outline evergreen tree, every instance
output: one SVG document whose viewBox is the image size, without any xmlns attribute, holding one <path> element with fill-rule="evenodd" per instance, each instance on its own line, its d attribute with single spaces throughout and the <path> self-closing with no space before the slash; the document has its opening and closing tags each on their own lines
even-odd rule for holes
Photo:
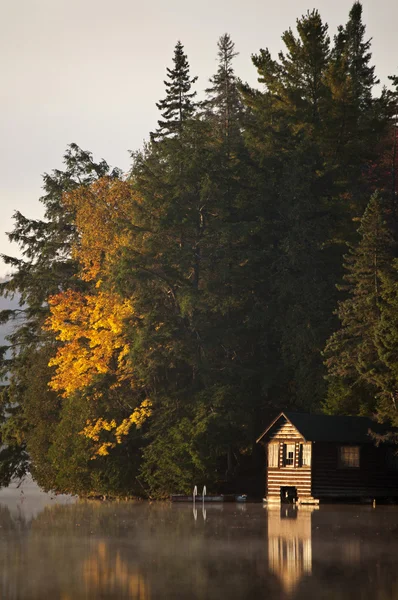
<svg viewBox="0 0 398 600">
<path fill-rule="evenodd" d="M 379 420 L 388 421 L 394 426 L 398 426 L 398 299 L 398 262 L 395 258 L 391 267 L 382 274 L 382 288 L 381 292 L 382 300 L 380 304 L 380 318 L 375 330 L 374 341 L 379 361 L 379 368 L 372 373 L 377 388 L 376 403 L 376 413 Z"/>
<path fill-rule="evenodd" d="M 192 85 L 196 82 L 197 77 L 191 78 L 189 72 L 189 63 L 182 44 L 179 40 L 175 47 L 174 55 L 173 59 L 174 65 L 173 69 L 167 68 L 168 81 L 164 81 L 166 88 L 166 97 L 155 105 L 161 111 L 162 119 L 157 122 L 159 126 L 155 133 L 150 134 L 153 140 L 169 137 L 173 137 L 181 133 L 184 122 L 193 116 L 196 106 L 194 99 L 197 93 L 191 91 Z"/>
<path fill-rule="evenodd" d="M 327 411 L 337 413 L 370 414 L 377 409 L 377 395 L 380 391 L 382 375 L 385 369 L 380 358 L 377 341 L 383 312 L 383 282 L 393 277 L 392 266 L 396 248 L 388 223 L 384 200 L 376 193 L 372 197 L 364 214 L 358 231 L 360 238 L 358 244 L 350 248 L 350 252 L 345 258 L 345 285 L 339 287 L 347 293 L 347 298 L 340 302 L 337 313 L 341 323 L 341 328 L 333 334 L 327 342 L 325 353 L 328 370 L 329 392 L 325 407 Z"/>
<path fill-rule="evenodd" d="M 260 53 L 252 57 L 253 62 L 259 73 L 259 82 L 265 84 L 266 88 L 265 96 L 273 106 L 272 117 L 273 130 L 277 130 L 279 122 L 275 120 L 278 116 L 284 119 L 288 117 L 297 134 L 305 123 L 312 127 L 317 124 L 325 113 L 327 92 L 324 77 L 328 62 L 330 41 L 327 35 L 327 25 L 323 23 L 316 9 L 297 20 L 297 38 L 291 29 L 284 32 L 282 38 L 287 50 L 278 54 L 279 62 L 273 59 L 268 50 L 260 50 Z M 243 91 L 250 105 L 259 103 L 261 97 L 247 86 L 243 86 Z"/>
<path fill-rule="evenodd" d="M 264 245 L 259 230 L 259 207 L 244 164 L 246 158 L 240 128 L 240 112 L 231 104 L 227 132 L 222 116 L 225 106 L 225 95 L 220 91 L 203 117 L 186 123 L 180 136 L 148 147 L 145 153 L 136 156 L 132 180 L 142 197 L 143 228 L 147 231 L 144 251 L 134 256 L 127 253 L 123 273 L 134 273 L 134 277 L 122 275 L 123 293 L 140 297 L 139 309 L 145 329 L 140 329 L 140 344 L 133 343 L 132 363 L 140 367 L 154 405 L 148 433 L 149 443 L 144 452 L 143 476 L 153 492 L 170 492 L 166 464 L 174 464 L 184 489 L 189 489 L 200 473 L 214 472 L 218 477 L 227 470 L 232 474 L 233 449 L 252 447 L 256 436 L 264 366 L 263 341 L 254 339 L 263 318 L 264 284 Z M 223 39 L 227 46 L 231 90 L 236 84 L 232 69 L 232 48 L 228 39 Z M 126 291 L 127 280 L 134 290 Z M 157 358 L 148 360 L 154 351 Z M 189 420 L 193 427 L 184 427 Z"/>
<path fill-rule="evenodd" d="M 235 50 L 235 45 L 228 34 L 224 34 L 218 41 L 218 68 L 217 72 L 210 80 L 211 86 L 205 90 L 208 98 L 205 104 L 206 109 L 210 112 L 210 117 L 228 147 L 234 142 L 231 138 L 240 138 L 243 111 L 243 107 L 238 88 L 238 82 L 234 72 L 233 64 L 233 60 L 238 54 Z"/>
<path fill-rule="evenodd" d="M 380 82 L 375 75 L 375 67 L 369 64 L 372 56 L 370 50 L 371 44 L 371 40 L 365 40 L 365 34 L 366 28 L 362 21 L 362 4 L 359 2 L 355 2 L 352 7 L 349 14 L 349 19 L 344 28 L 340 27 L 338 34 L 339 42 L 338 46 L 346 58 L 346 63 L 352 86 L 353 95 L 359 102 L 360 108 L 364 108 L 371 103 L 373 87 Z"/>
<path fill-rule="evenodd" d="M 324 153 L 337 185 L 340 195 L 345 195 L 346 214 L 356 218 L 364 213 L 363 199 L 368 198 L 375 189 L 383 189 L 384 185 L 381 176 L 376 174 L 375 166 L 380 159 L 382 151 L 381 146 L 388 127 L 388 99 L 383 91 L 379 98 L 375 92 L 375 86 L 378 82 L 374 72 L 376 68 L 371 65 L 371 40 L 365 41 L 365 26 L 362 22 L 362 4 L 355 2 L 350 12 L 347 24 L 339 27 L 338 33 L 335 37 L 329 66 L 326 77 L 331 96 L 330 106 L 325 123 Z M 344 237 L 354 234 L 345 228 Z"/>
<path fill-rule="evenodd" d="M 391 76 L 388 78 L 392 81 L 393 89 L 390 93 L 390 119 L 391 123 L 390 130 L 390 134 L 388 137 L 386 157 L 387 165 L 386 190 L 389 194 L 391 199 L 391 209 L 394 216 L 395 225 L 395 229 L 398 233 L 398 178 L 397 174 L 398 168 L 398 76 Z"/>
<path fill-rule="evenodd" d="M 334 183 L 326 168 L 323 153 L 324 121 L 329 110 L 330 94 L 325 80 L 330 56 L 327 29 L 316 10 L 297 20 L 297 37 L 290 29 L 282 35 L 287 51 L 279 54 L 279 61 L 273 60 L 267 49 L 252 59 L 259 73 L 259 81 L 267 86 L 262 94 L 243 85 L 243 94 L 250 111 L 246 139 L 258 172 L 256 179 L 263 198 L 264 230 L 263 235 L 270 249 L 269 282 L 271 301 L 268 306 L 270 327 L 268 335 L 273 341 L 274 384 L 268 393 L 272 403 L 316 409 L 324 395 L 323 373 L 320 352 L 333 326 L 332 312 L 336 298 L 334 282 L 340 267 L 340 249 L 333 244 L 339 221 L 338 211 L 332 200 L 335 194 Z"/>
</svg>

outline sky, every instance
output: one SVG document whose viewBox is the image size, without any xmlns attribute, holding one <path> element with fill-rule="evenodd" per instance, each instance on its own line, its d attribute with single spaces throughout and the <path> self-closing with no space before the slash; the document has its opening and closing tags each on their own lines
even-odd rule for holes
<svg viewBox="0 0 398 600">
<path fill-rule="evenodd" d="M 17 256 L 19 247 L 9 244 L 6 232 L 12 230 L 12 215 L 16 209 L 31 218 L 42 218 L 43 212 L 40 198 L 43 173 L 62 167 L 62 156 L 67 145 L 72 142 L 93 153 L 95 159 L 105 158 L 109 164 L 127 171 L 130 165 L 129 150 L 138 150 L 156 125 L 158 114 L 155 103 L 164 96 L 165 67 L 171 66 L 175 43 L 181 39 L 189 59 L 192 75 L 198 75 L 197 91 L 203 90 L 216 70 L 217 39 L 225 32 L 230 34 L 240 55 L 235 59 L 235 70 L 240 79 L 256 85 L 256 72 L 249 58 L 261 48 L 269 48 L 273 56 L 282 49 L 281 34 L 290 27 L 294 28 L 296 20 L 309 9 L 318 8 L 332 38 L 338 25 L 346 22 L 353 0 L 280 0 L 276 2 L 253 0 L 184 0 L 0 0 L 0 252 Z M 398 38 L 396 31 L 398 4 L 395 0 L 363 0 L 364 16 L 368 37 L 372 37 L 373 64 L 382 83 L 388 84 L 388 75 L 398 72 Z M 0 261 L 0 276 L 6 275 L 7 267 Z"/>
</svg>

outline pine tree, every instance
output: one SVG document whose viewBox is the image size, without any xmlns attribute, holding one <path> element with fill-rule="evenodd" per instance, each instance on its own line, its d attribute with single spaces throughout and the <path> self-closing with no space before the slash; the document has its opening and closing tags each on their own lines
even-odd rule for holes
<svg viewBox="0 0 398 600">
<path fill-rule="evenodd" d="M 252 57 L 253 63 L 259 72 L 259 82 L 266 85 L 266 94 L 274 104 L 277 114 L 289 116 L 293 124 L 297 123 L 297 127 L 305 123 L 315 125 L 325 113 L 327 90 L 324 79 L 324 75 L 328 64 L 330 40 L 327 34 L 328 26 L 324 24 L 317 10 L 313 10 L 297 20 L 297 37 L 291 29 L 284 32 L 282 38 L 287 50 L 278 54 L 279 62 L 273 59 L 268 50 L 260 50 L 259 54 Z M 250 96 L 250 88 L 244 86 L 244 92 Z M 257 94 L 251 92 L 252 97 L 259 99 Z"/>
<path fill-rule="evenodd" d="M 375 193 L 372 197 L 361 220 L 361 224 L 358 230 L 360 238 L 357 246 L 351 246 L 349 254 L 345 258 L 345 284 L 339 288 L 347 293 L 347 298 L 339 303 L 337 314 L 341 323 L 341 328 L 330 337 L 325 348 L 326 364 L 328 368 L 329 391 L 325 407 L 329 412 L 370 413 L 377 408 L 377 395 L 380 391 L 380 378 L 384 368 L 378 352 L 377 338 L 383 313 L 383 282 L 392 276 L 392 268 L 396 247 L 394 240 L 387 222 L 388 215 L 385 209 L 385 203 L 379 194 Z"/>
<path fill-rule="evenodd" d="M 371 65 L 371 40 L 365 41 L 366 28 L 362 21 L 362 4 L 355 2 L 349 14 L 349 19 L 345 26 L 340 26 L 334 41 L 329 67 L 326 74 L 326 80 L 331 96 L 330 106 L 325 120 L 324 153 L 329 167 L 333 174 L 339 194 L 345 196 L 345 207 L 348 216 L 355 217 L 362 215 L 365 208 L 363 201 L 371 195 L 375 189 L 383 189 L 384 183 L 378 172 L 377 165 L 383 151 L 381 146 L 388 127 L 388 101 L 384 90 L 378 98 L 374 88 L 378 81 L 374 73 L 375 67 Z M 343 232 L 345 237 L 355 232 Z"/>
<path fill-rule="evenodd" d="M 243 108 L 238 87 L 238 82 L 234 72 L 233 64 L 233 60 L 238 54 L 235 50 L 235 45 L 228 34 L 225 34 L 219 38 L 218 45 L 218 68 L 217 72 L 210 80 L 211 86 L 205 90 L 208 98 L 204 105 L 210 115 L 208 114 L 217 128 L 222 138 L 229 148 L 233 144 L 233 140 L 240 137 L 243 112 Z"/>
<path fill-rule="evenodd" d="M 380 304 L 380 318 L 375 329 L 374 341 L 379 361 L 379 367 L 373 371 L 373 377 L 377 388 L 375 412 L 379 420 L 388 421 L 394 426 L 398 426 L 398 308 L 398 262 L 396 258 L 391 266 L 392 267 L 382 274 L 382 288 L 381 292 L 382 300 Z"/>
<path fill-rule="evenodd" d="M 157 122 L 159 126 L 155 133 L 151 134 L 151 140 L 161 139 L 167 137 L 173 137 L 181 133 L 184 123 L 193 116 L 196 106 L 194 99 L 197 93 L 191 91 L 192 85 L 196 82 L 197 77 L 191 78 L 189 72 L 189 63 L 182 44 L 179 40 L 175 47 L 174 55 L 173 59 L 174 65 L 173 69 L 167 68 L 168 81 L 164 81 L 166 88 L 166 97 L 155 105 L 161 111 L 162 119 Z"/>
<path fill-rule="evenodd" d="M 362 21 L 362 4 L 359 2 L 355 2 L 352 7 L 349 14 L 349 19 L 345 27 L 339 29 L 340 44 L 342 51 L 346 58 L 348 72 L 351 80 L 353 93 L 354 98 L 359 101 L 360 108 L 364 108 L 371 103 L 373 87 L 380 82 L 375 75 L 375 67 L 369 64 L 372 56 L 370 52 L 371 40 L 364 41 L 366 28 Z"/>
<path fill-rule="evenodd" d="M 324 122 L 329 109 L 330 95 L 325 79 L 330 57 L 327 28 L 317 11 L 312 11 L 297 21 L 297 36 L 289 29 L 282 37 L 287 50 L 280 54 L 277 62 L 266 49 L 252 59 L 257 68 L 260 82 L 266 85 L 264 92 L 254 91 L 243 85 L 243 94 L 250 111 L 246 136 L 248 146 L 257 168 L 258 193 L 262 195 L 263 235 L 269 250 L 268 277 L 270 294 L 268 339 L 272 339 L 273 352 L 269 359 L 275 365 L 273 386 L 268 395 L 272 403 L 316 409 L 324 394 L 323 371 L 320 352 L 333 326 L 333 310 L 335 299 L 334 281 L 340 266 L 340 251 L 332 243 L 338 224 L 338 212 L 332 201 L 335 192 L 334 183 L 326 169 L 323 153 Z"/>
<path fill-rule="evenodd" d="M 263 348 L 266 344 L 258 329 L 264 318 L 264 257 L 267 252 L 259 226 L 260 200 L 255 195 L 245 163 L 247 155 L 244 149 L 239 111 L 232 106 L 226 131 L 224 89 L 219 95 L 201 118 L 189 120 L 178 137 L 148 147 L 145 153 L 137 156 L 132 178 L 142 197 L 142 217 L 146 219 L 145 252 L 128 255 L 119 276 L 124 292 L 139 298 L 139 311 L 142 316 L 138 343 L 132 343 L 132 364 L 139 367 L 154 404 L 154 412 L 149 424 L 148 444 L 144 452 L 143 476 L 153 492 L 166 493 L 170 478 L 165 466 L 173 464 L 180 477 L 182 489 L 188 489 L 201 472 L 219 474 L 220 464 L 224 474 L 227 469 L 226 455 L 233 456 L 232 448 L 250 449 L 255 439 L 262 402 L 261 389 L 265 359 Z M 231 63 L 234 52 L 227 37 L 230 85 L 236 86 Z M 233 466 L 229 460 L 229 476 Z"/>
</svg>

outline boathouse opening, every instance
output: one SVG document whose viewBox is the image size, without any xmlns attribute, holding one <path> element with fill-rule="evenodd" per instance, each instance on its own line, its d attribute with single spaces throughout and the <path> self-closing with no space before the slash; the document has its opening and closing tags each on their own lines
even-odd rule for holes
<svg viewBox="0 0 398 600">
<path fill-rule="evenodd" d="M 284 503 L 292 504 L 296 502 L 298 498 L 297 489 L 296 487 L 290 486 L 282 486 L 280 489 L 281 498 L 281 502 Z"/>
</svg>

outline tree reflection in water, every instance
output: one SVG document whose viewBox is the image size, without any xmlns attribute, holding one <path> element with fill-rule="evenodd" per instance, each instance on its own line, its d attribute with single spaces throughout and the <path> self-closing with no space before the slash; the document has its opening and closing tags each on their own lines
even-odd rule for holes
<svg viewBox="0 0 398 600">
<path fill-rule="evenodd" d="M 197 600 L 241 600 L 247 598 L 271 598 L 275 600 L 307 600 L 312 597 L 327 600 L 398 600 L 398 574 L 395 561 L 398 551 L 398 507 L 390 507 L 321 506 L 319 510 L 300 508 L 264 509 L 261 505 L 209 504 L 205 506 L 175 505 L 160 503 L 80 501 L 72 505 L 47 506 L 41 513 L 27 518 L 20 509 L 12 511 L 0 504 L 0 597 L 9 600 L 172 600 L 184 599 Z"/>
<path fill-rule="evenodd" d="M 109 548 L 105 541 L 98 541 L 90 556 L 84 562 L 82 566 L 82 577 L 84 587 L 88 596 L 93 597 L 102 593 L 112 594 L 116 598 L 130 598 L 133 600 L 150 600 L 149 586 L 144 579 L 138 568 L 123 561 L 119 550 L 114 554 Z"/>
</svg>

